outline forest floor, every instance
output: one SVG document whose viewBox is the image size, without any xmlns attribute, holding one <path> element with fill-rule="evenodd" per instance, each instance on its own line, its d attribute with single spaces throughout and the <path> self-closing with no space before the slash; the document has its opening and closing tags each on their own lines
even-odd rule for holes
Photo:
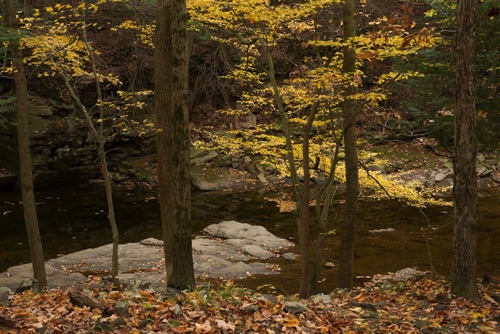
<svg viewBox="0 0 500 334">
<path fill-rule="evenodd" d="M 0 333 L 92 333 L 99 332 L 122 333 L 498 333 L 500 329 L 500 277 L 485 277 L 479 284 L 479 299 L 467 300 L 451 295 L 448 280 L 425 278 L 392 284 L 377 275 L 363 286 L 349 291 L 337 290 L 328 295 L 322 295 L 299 301 L 296 296 L 265 295 L 227 283 L 218 287 L 203 286 L 192 292 L 157 292 L 135 288 L 117 289 L 82 290 L 94 301 L 85 306 L 75 299 L 70 290 L 50 290 L 40 294 L 34 294 L 30 291 L 13 295 L 8 305 L 0 307 Z"/>
</svg>

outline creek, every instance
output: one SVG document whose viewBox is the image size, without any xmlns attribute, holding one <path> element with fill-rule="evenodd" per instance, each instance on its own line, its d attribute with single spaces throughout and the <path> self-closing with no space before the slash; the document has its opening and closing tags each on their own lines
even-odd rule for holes
<svg viewBox="0 0 500 334">
<path fill-rule="evenodd" d="M 360 213 L 356 244 L 355 271 L 357 277 L 397 271 L 406 267 L 416 267 L 422 270 L 430 270 L 429 248 L 434 269 L 438 274 L 446 276 L 450 272 L 453 232 L 452 207 L 431 207 L 421 211 L 392 200 L 373 201 L 365 200 L 360 203 Z M 73 187 L 40 191 L 36 194 L 39 222 L 46 259 L 88 248 L 97 247 L 111 242 L 111 233 L 107 219 L 104 191 L 97 187 Z M 193 235 L 199 235 L 204 227 L 225 220 L 233 220 L 263 226 L 276 235 L 297 242 L 297 230 L 294 215 L 280 213 L 275 203 L 265 200 L 273 193 L 260 191 L 248 192 L 194 192 L 192 209 Z M 120 243 L 136 242 L 149 237 L 161 238 L 158 201 L 152 193 L 130 192 L 118 192 L 114 194 L 117 221 L 120 231 Z M 20 201 L 20 193 L 8 190 L 0 190 L 0 273 L 12 266 L 29 262 L 29 251 Z M 478 274 L 500 274 L 500 188 L 481 192 L 478 220 Z M 300 268 L 299 258 L 293 261 L 277 258 L 269 261 L 282 267 L 279 275 L 257 276 L 238 281 L 237 283 L 250 288 L 271 285 L 280 293 L 297 293 L 299 284 Z M 339 234 L 327 236 L 323 262 L 338 263 Z M 330 292 L 335 288 L 337 277 L 337 268 L 321 270 L 321 292 Z M 335 206 L 332 229 L 339 229 L 342 207 L 340 202 Z M 370 231 L 391 228 L 396 231 L 374 233 Z M 425 217 L 429 218 L 432 234 L 428 235 L 429 225 Z M 290 251 L 298 253 L 298 244 Z"/>
</svg>

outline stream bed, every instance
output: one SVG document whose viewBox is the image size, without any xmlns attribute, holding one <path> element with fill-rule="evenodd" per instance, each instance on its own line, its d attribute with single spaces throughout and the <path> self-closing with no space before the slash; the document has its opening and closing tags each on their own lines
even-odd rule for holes
<svg viewBox="0 0 500 334">
<path fill-rule="evenodd" d="M 432 207 L 422 211 L 391 200 L 376 201 L 366 200 L 360 203 L 360 214 L 357 235 L 355 263 L 355 276 L 364 276 L 396 271 L 408 267 L 416 267 L 422 270 L 430 270 L 432 266 L 436 273 L 446 276 L 450 272 L 453 232 L 452 207 Z M 46 259 L 88 248 L 94 248 L 111 242 L 111 233 L 107 219 L 104 191 L 97 187 L 74 187 L 40 191 L 36 195 L 39 222 Z M 192 192 L 192 207 L 193 234 L 198 235 L 205 226 L 225 220 L 233 220 L 263 226 L 276 235 L 297 242 L 297 229 L 294 215 L 281 213 L 274 203 L 265 199 L 274 193 L 261 191 L 248 192 Z M 149 237 L 161 239 L 161 227 L 159 219 L 159 206 L 153 193 L 129 192 L 118 192 L 114 194 L 116 217 L 120 232 L 120 243 L 136 242 Z M 0 190 L 0 273 L 12 266 L 29 262 L 29 251 L 20 201 L 21 194 L 13 191 Z M 500 188 L 481 192 L 479 203 L 478 230 L 478 274 L 500 274 Z M 292 261 L 279 258 L 269 261 L 280 266 L 280 275 L 257 276 L 238 281 L 237 283 L 253 289 L 263 286 L 274 286 L 277 292 L 290 294 L 298 292 L 300 271 L 300 257 Z M 339 234 L 327 236 L 323 263 L 328 262 L 338 263 Z M 336 286 L 337 268 L 325 269 L 320 274 L 322 292 L 331 292 Z M 335 207 L 331 229 L 338 229 L 342 214 L 342 207 L 339 203 Z M 395 231 L 372 232 L 389 228 Z M 298 253 L 298 244 L 290 251 Z"/>
</svg>

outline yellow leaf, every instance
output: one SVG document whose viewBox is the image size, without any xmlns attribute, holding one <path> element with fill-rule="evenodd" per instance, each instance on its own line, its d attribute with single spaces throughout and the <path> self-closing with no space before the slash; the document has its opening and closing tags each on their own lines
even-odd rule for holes
<svg viewBox="0 0 500 334">
<path fill-rule="evenodd" d="M 291 327 L 298 328 L 299 326 L 299 320 L 297 318 L 293 317 L 292 319 L 288 319 L 287 323 L 286 324 L 285 323 L 286 327 L 293 328 Z"/>
</svg>

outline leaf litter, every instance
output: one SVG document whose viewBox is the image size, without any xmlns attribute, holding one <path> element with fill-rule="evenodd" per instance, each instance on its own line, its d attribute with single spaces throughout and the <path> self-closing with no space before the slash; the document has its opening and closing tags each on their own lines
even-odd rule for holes
<svg viewBox="0 0 500 334">
<path fill-rule="evenodd" d="M 299 300 L 294 296 L 269 296 L 227 282 L 219 286 L 205 286 L 193 291 L 173 295 L 160 291 L 129 289 L 115 290 L 103 288 L 81 290 L 108 307 L 111 314 L 87 307 L 80 307 L 73 304 L 67 290 L 51 289 L 39 294 L 29 291 L 13 295 L 8 305 L 0 306 L 0 333 L 93 333 L 97 332 L 122 333 L 343 333 L 500 333 L 500 277 L 491 277 L 479 284 L 480 297 L 474 300 L 468 300 L 450 295 L 450 283 L 444 279 L 434 280 L 425 277 L 416 281 L 409 280 L 395 284 L 373 280 L 349 291 L 338 289 L 330 294 L 330 299 L 323 303 L 317 299 Z M 300 313 L 287 312 L 286 302 L 297 301 L 305 306 L 304 311 Z M 118 302 L 127 303 L 126 312 L 117 312 L 114 308 Z"/>
</svg>

